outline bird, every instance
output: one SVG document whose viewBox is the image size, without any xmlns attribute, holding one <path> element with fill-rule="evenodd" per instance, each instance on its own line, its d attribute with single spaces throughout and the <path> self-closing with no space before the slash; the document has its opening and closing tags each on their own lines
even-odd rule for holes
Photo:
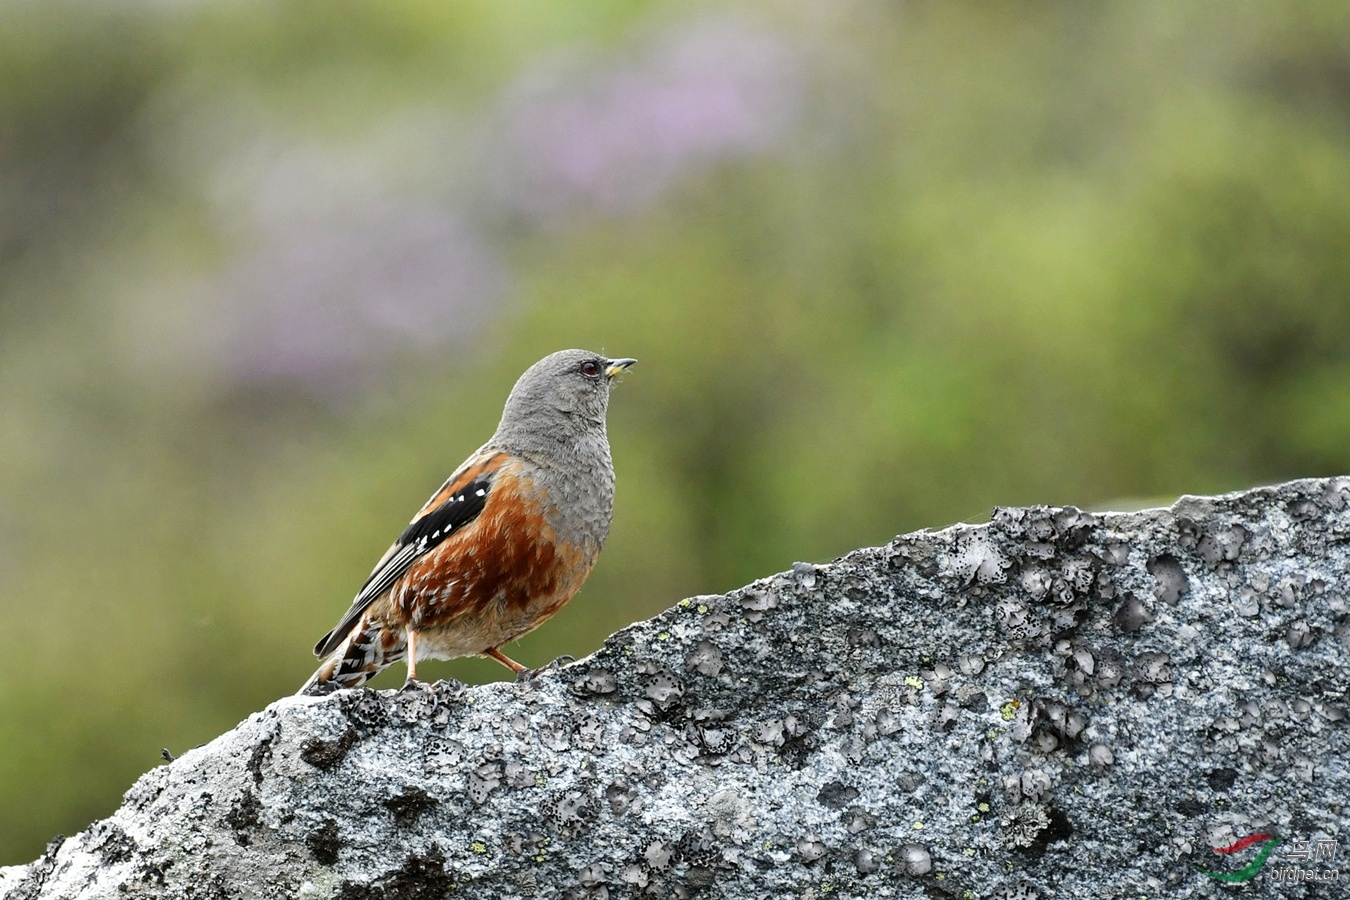
<svg viewBox="0 0 1350 900">
<path fill-rule="evenodd" d="M 437 489 L 377 563 L 340 622 L 313 648 L 322 663 L 298 693 L 313 694 L 360 686 L 396 661 L 407 661 L 407 687 L 417 686 L 417 661 L 479 655 L 501 662 L 523 680 L 535 673 L 504 654 L 501 648 L 538 627 L 571 600 L 591 571 L 607 539 L 612 519 L 615 477 L 605 422 L 613 380 L 637 362 L 630 358 L 611 359 L 594 352 L 572 349 L 552 353 L 526 369 L 510 391 L 496 432 Z"/>
</svg>

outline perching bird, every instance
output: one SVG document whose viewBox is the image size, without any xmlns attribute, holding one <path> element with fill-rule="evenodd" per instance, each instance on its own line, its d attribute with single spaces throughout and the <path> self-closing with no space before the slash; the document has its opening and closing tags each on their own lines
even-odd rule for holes
<svg viewBox="0 0 1350 900">
<path fill-rule="evenodd" d="M 340 623 L 318 642 L 313 652 L 324 661 L 300 692 L 309 693 L 324 685 L 356 688 L 399 659 L 406 659 L 409 683 L 415 682 L 417 660 L 480 655 L 494 658 L 520 675 L 528 670 L 502 653 L 501 647 L 538 627 L 576 594 L 597 560 L 611 526 L 615 478 L 606 431 L 606 414 L 612 379 L 637 361 L 566 349 L 548 356 L 529 368 L 514 385 L 495 434 L 445 481 L 379 561 Z"/>
</svg>

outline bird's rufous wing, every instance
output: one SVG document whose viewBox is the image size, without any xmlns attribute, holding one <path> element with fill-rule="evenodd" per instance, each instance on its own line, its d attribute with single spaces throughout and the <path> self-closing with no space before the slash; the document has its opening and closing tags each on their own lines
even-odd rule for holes
<svg viewBox="0 0 1350 900">
<path fill-rule="evenodd" d="M 505 454 L 480 452 L 451 476 L 432 496 L 379 561 L 338 625 L 321 639 L 314 648 L 315 655 L 321 658 L 330 654 L 340 645 L 371 603 L 391 588 L 413 563 L 447 538 L 473 522 L 483 510 L 499 469 L 508 461 Z"/>
</svg>

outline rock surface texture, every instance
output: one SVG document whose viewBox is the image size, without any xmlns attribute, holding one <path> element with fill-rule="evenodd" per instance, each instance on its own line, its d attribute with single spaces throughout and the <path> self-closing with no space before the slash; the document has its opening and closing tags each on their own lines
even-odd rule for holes
<svg viewBox="0 0 1350 900">
<path fill-rule="evenodd" d="M 450 685 L 403 693 L 361 690 L 279 701 L 219 738 L 140 778 L 117 813 L 71 839 L 56 839 L 36 863 L 0 870 L 0 897 L 335 898 L 547 897 L 912 898 L 1220 897 L 1233 888 L 1198 871 L 1232 872 L 1253 861 L 1258 847 L 1221 857 L 1211 850 L 1257 832 L 1286 838 L 1243 893 L 1287 897 L 1333 897 L 1347 882 L 1272 883 L 1277 872 L 1299 866 L 1315 875 L 1350 866 L 1350 721 L 1350 478 L 1308 480 L 1130 514 L 1091 514 L 1070 508 L 999 508 L 989 524 L 909 535 L 822 566 L 803 565 L 722 596 L 695 597 L 611 637 L 597 654 L 526 684 Z M 1299 841 L 1341 842 L 1335 862 L 1295 862 L 1288 851 Z"/>
</svg>

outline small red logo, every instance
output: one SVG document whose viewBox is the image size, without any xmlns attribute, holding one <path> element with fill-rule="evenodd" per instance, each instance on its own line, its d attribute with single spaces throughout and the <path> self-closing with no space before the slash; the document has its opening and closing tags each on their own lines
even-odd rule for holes
<svg viewBox="0 0 1350 900">
<path fill-rule="evenodd" d="M 1273 850 L 1284 839 L 1266 834 L 1253 834 L 1242 838 L 1229 846 L 1213 849 L 1215 853 L 1226 854 L 1236 853 L 1258 844 L 1263 845 L 1254 859 L 1241 869 L 1231 872 L 1217 872 L 1201 869 L 1199 871 L 1217 880 L 1233 883 L 1239 883 L 1249 881 L 1259 872 Z"/>
</svg>

